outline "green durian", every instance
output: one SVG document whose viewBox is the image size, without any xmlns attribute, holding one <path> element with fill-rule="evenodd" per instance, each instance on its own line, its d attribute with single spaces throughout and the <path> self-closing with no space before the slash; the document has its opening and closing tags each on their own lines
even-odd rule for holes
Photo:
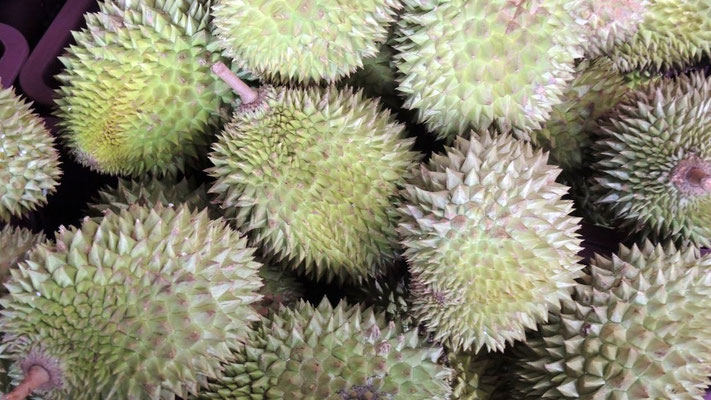
<svg viewBox="0 0 711 400">
<path fill-rule="evenodd" d="M 364 0 L 356 1 L 322 0 L 296 1 L 288 0 L 218 0 L 213 8 L 215 31 L 219 39 L 218 43 L 239 66 L 265 80 L 275 83 L 297 82 L 304 83 L 324 81 L 333 82 L 354 72 L 359 67 L 363 67 L 363 59 L 375 56 L 381 43 L 385 42 L 390 24 L 395 21 L 397 12 L 402 6 L 399 0 Z"/>
<path fill-rule="evenodd" d="M 586 284 L 576 287 L 574 301 L 564 303 L 560 316 L 553 315 L 550 322 L 542 326 L 538 337 L 532 337 L 519 365 L 518 399 L 702 399 L 711 373 L 711 334 L 708 329 L 710 310 L 707 299 L 711 291 L 711 255 L 700 259 L 698 249 L 691 247 L 678 250 L 672 246 L 655 246 L 648 242 L 641 248 L 621 246 L 618 254 L 610 258 L 598 256 L 590 264 L 591 276 L 586 278 Z"/>
<path fill-rule="evenodd" d="M 282 308 L 265 319 L 260 327 L 252 333 L 246 346 L 235 353 L 235 360 L 226 364 L 221 377 L 211 381 L 199 395 L 200 399 L 258 400 L 365 400 L 369 399 L 410 400 L 449 400 L 451 391 L 447 382 L 452 370 L 437 363 L 443 349 L 424 344 L 416 330 L 404 331 L 398 322 L 387 322 L 384 315 L 358 305 L 350 306 L 343 301 L 333 308 L 326 298 L 316 307 L 301 301 L 292 308 Z"/>
<path fill-rule="evenodd" d="M 619 226 L 634 233 L 660 240 L 688 241 L 707 246 L 711 245 L 711 111 L 708 106 L 711 101 L 711 81 L 699 73 L 672 79 L 665 79 L 633 93 L 615 109 L 612 116 L 602 122 L 603 140 L 598 140 L 595 147 L 598 161 L 594 166 L 597 183 L 594 188 L 599 204 L 605 205 L 615 217 Z"/>
<path fill-rule="evenodd" d="M 583 46 L 587 57 L 592 58 L 609 53 L 612 49 L 631 39 L 638 30 L 646 15 L 650 0 L 573 0 L 571 9 L 579 22 L 583 24 L 586 34 Z"/>
<path fill-rule="evenodd" d="M 29 230 L 24 228 L 14 227 L 8 225 L 0 229 L 0 293 L 4 293 L 6 289 L 2 285 L 10 275 L 11 269 L 16 267 L 17 264 L 25 260 L 28 256 L 30 250 L 36 245 L 46 239 L 43 233 L 36 234 Z"/>
<path fill-rule="evenodd" d="M 505 381 L 501 377 L 505 359 L 498 353 L 490 353 L 483 351 L 475 354 L 467 352 L 451 355 L 448 358 L 448 364 L 454 371 L 452 376 L 451 385 L 453 389 L 452 400 L 492 400 L 501 398 L 500 390 Z"/>
<path fill-rule="evenodd" d="M 281 266 L 264 263 L 259 270 L 259 276 L 261 277 L 263 284 L 259 291 L 262 296 L 262 300 L 255 306 L 261 315 L 267 315 L 270 310 L 277 310 L 280 305 L 290 306 L 296 303 L 300 298 L 304 297 L 306 291 L 304 285 L 291 273 Z"/>
<path fill-rule="evenodd" d="M 554 182 L 561 169 L 546 164 L 548 155 L 507 134 L 494 137 L 489 131 L 468 140 L 458 137 L 453 147 L 447 148 L 446 154 L 434 154 L 427 166 L 423 164 L 403 193 L 403 205 L 399 208 L 402 218 L 399 228 L 411 274 L 410 289 L 412 294 L 413 314 L 439 340 L 454 352 L 488 350 L 501 352 L 508 343 L 525 339 L 525 329 L 536 329 L 536 324 L 546 320 L 549 312 L 557 312 L 561 300 L 569 299 L 576 278 L 582 276 L 579 253 L 581 241 L 577 233 L 580 218 L 570 216 L 574 202 L 562 199 L 569 188 Z"/>
<path fill-rule="evenodd" d="M 582 56 L 581 42 L 584 34 L 569 11 L 569 0 L 551 0 L 544 2 L 533 0 L 512 1 L 508 0 L 403 0 L 406 10 L 399 24 L 396 63 L 401 76 L 398 89 L 405 98 L 404 108 L 417 110 L 417 118 L 440 138 L 450 140 L 472 128 L 479 130 L 487 129 L 493 123 L 505 131 L 511 127 L 524 131 L 539 128 L 549 117 L 552 107 L 560 102 L 565 87 L 573 78 L 575 58 Z"/>
<path fill-rule="evenodd" d="M 109 211 L 116 213 L 127 209 L 133 204 L 138 204 L 142 206 L 153 207 L 160 203 L 166 207 L 173 207 L 182 204 L 186 205 L 193 209 L 200 211 L 207 208 L 209 212 L 211 205 L 205 184 L 197 185 L 186 178 L 176 182 L 170 179 L 160 179 L 153 177 L 145 177 L 137 180 L 130 180 L 119 178 L 116 186 L 103 188 L 98 193 L 88 204 L 88 215 L 94 217 L 101 217 Z"/>
<path fill-rule="evenodd" d="M 410 293 L 406 276 L 392 272 L 385 276 L 369 280 L 357 286 L 346 292 L 346 298 L 353 303 L 357 302 L 373 308 L 375 312 L 384 313 L 389 321 L 397 321 L 407 330 L 417 328 L 417 323 L 411 313 L 412 306 L 410 297 Z"/>
<path fill-rule="evenodd" d="M 258 314 L 250 305 L 260 300 L 257 290 L 263 285 L 257 271 L 261 265 L 252 258 L 253 249 L 246 246 L 247 240 L 221 220 L 210 220 L 205 210 L 199 213 L 186 207 L 166 208 L 159 204 L 154 208 L 132 206 L 118 214 L 110 212 L 99 222 L 87 217 L 79 228 L 60 229 L 54 242 L 37 245 L 28 258 L 15 269 L 6 285 L 10 293 L 0 301 L 3 308 L 0 325 L 6 351 L 25 375 L 25 382 L 32 381 L 38 368 L 49 376 L 31 387 L 45 399 L 171 399 L 197 393 L 198 386 L 208 378 L 217 376 L 221 365 L 248 335 L 250 323 L 258 320 Z"/>
<path fill-rule="evenodd" d="M 395 51 L 393 47 L 395 44 L 391 36 L 388 41 L 382 44 L 379 51 L 375 57 L 365 58 L 363 61 L 363 66 L 358 69 L 351 75 L 340 82 L 338 86 L 350 86 L 355 88 L 362 89 L 365 95 L 372 98 L 378 98 L 381 103 L 392 110 L 399 110 L 402 106 L 403 101 L 399 96 L 397 89 L 398 84 L 396 78 L 396 74 L 397 68 L 394 62 Z"/>
<path fill-rule="evenodd" d="M 562 103 L 553 107 L 550 118 L 545 124 L 543 129 L 535 130 L 531 133 L 531 138 L 535 144 L 549 151 L 552 162 L 566 170 L 581 168 L 589 163 L 586 156 L 599 128 L 598 120 L 607 113 L 624 98 L 629 89 L 623 76 L 614 67 L 612 60 L 605 58 L 599 58 L 591 61 L 583 60 L 576 68 L 577 75 L 565 92 Z"/>
<path fill-rule="evenodd" d="M 216 181 L 209 191 L 218 195 L 217 200 L 226 211 L 235 215 L 235 223 L 249 235 L 252 244 L 261 246 L 264 255 L 276 263 L 285 263 L 313 278 L 329 281 L 356 281 L 383 273 L 399 256 L 395 205 L 396 197 L 419 158 L 419 154 L 411 150 L 414 140 L 405 136 L 404 125 L 399 123 L 375 100 L 365 98 L 362 93 L 346 89 L 312 87 L 308 89 L 266 86 L 259 89 L 250 102 L 239 107 L 214 146 L 210 158 L 214 165 L 208 172 Z"/>
<path fill-rule="evenodd" d="M 60 168 L 59 154 L 55 147 L 55 142 L 40 116 L 32 112 L 31 105 L 16 94 L 12 87 L 4 89 L 0 86 L 0 222 L 7 222 L 13 217 L 22 217 L 47 203 L 47 196 L 56 191 L 62 172 Z"/>
<path fill-rule="evenodd" d="M 225 109 L 233 98 L 230 88 L 210 72 L 211 65 L 223 58 L 208 48 L 213 39 L 209 30 L 210 0 L 107 0 L 99 3 L 100 12 L 85 14 L 87 27 L 72 34 L 76 42 L 60 59 L 65 68 L 57 77 L 61 85 L 58 91 L 56 114 L 61 120 L 62 135 L 77 161 L 93 170 L 108 174 L 137 176 L 147 172 L 172 174 L 192 163 L 207 150 L 211 136 L 227 113 Z"/>
<path fill-rule="evenodd" d="M 643 20 L 634 36 L 627 41 L 611 49 L 607 54 L 613 59 L 620 70 L 626 72 L 637 70 L 665 71 L 687 67 L 700 61 L 705 56 L 711 55 L 711 2 L 707 0 L 650 0 Z"/>
</svg>

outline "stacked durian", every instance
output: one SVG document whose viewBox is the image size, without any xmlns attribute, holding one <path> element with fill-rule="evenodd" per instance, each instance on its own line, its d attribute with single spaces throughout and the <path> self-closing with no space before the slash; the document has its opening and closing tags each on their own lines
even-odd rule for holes
<svg viewBox="0 0 711 400">
<path fill-rule="evenodd" d="M 702 69 L 711 51 L 711 3 L 707 0 L 365 0 L 103 0 L 63 55 L 55 114 L 62 143 L 73 163 L 119 179 L 78 206 L 86 217 L 47 235 L 9 225 L 0 230 L 0 275 L 6 292 L 0 300 L 0 369 L 3 399 L 386 399 L 700 399 L 711 375 L 711 338 L 704 335 L 711 318 L 711 256 L 701 256 L 701 246 L 711 246 L 711 82 Z M 11 91 L 0 91 L 0 223 L 19 221 L 47 202 L 61 175 L 55 143 L 37 115 Z M 628 241 L 583 263 L 582 223 L 605 225 L 627 237 Z M 429 138 L 438 142 L 429 149 L 420 145 Z"/>
</svg>

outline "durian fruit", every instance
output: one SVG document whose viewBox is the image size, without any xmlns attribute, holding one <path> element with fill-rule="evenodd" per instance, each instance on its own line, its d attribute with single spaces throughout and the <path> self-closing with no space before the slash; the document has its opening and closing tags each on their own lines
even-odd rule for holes
<svg viewBox="0 0 711 400">
<path fill-rule="evenodd" d="M 355 400 L 378 399 L 401 400 L 441 400 L 450 399 L 451 390 L 448 384 L 451 370 L 437 362 L 443 349 L 423 343 L 416 330 L 404 331 L 398 322 L 387 322 L 384 315 L 358 305 L 351 306 L 341 301 L 335 308 L 324 298 L 317 308 L 302 300 L 292 308 L 282 308 L 265 319 L 260 327 L 253 331 L 246 346 L 236 351 L 235 360 L 226 365 L 219 379 L 210 381 L 205 389 L 199 394 L 199 399 L 219 399 L 242 400 L 256 399 L 303 400 Z"/>
<path fill-rule="evenodd" d="M 0 293 L 4 293 L 6 289 L 2 285 L 10 275 L 10 271 L 19 263 L 25 260 L 33 247 L 46 239 L 43 233 L 36 234 L 29 230 L 24 228 L 14 227 L 8 225 L 0 229 Z"/>
<path fill-rule="evenodd" d="M 578 21 L 583 24 L 586 32 L 586 38 L 583 42 L 586 56 L 591 58 L 606 54 L 614 48 L 631 39 L 638 30 L 645 16 L 651 0 L 574 0 L 572 10 Z"/>
<path fill-rule="evenodd" d="M 353 303 L 357 302 L 373 308 L 375 312 L 384 313 L 389 321 L 397 321 L 407 330 L 417 328 L 417 322 L 412 315 L 412 306 L 410 297 L 410 293 L 407 281 L 407 277 L 396 273 L 391 273 L 385 276 L 369 280 L 357 286 L 346 292 L 346 298 Z"/>
<path fill-rule="evenodd" d="M 448 364 L 454 371 L 452 376 L 451 385 L 453 389 L 452 396 L 452 400 L 490 400 L 501 398 L 500 391 L 504 381 L 501 377 L 501 373 L 505 359 L 497 353 L 490 353 L 482 351 L 478 353 L 464 352 L 448 356 Z"/>
<path fill-rule="evenodd" d="M 55 192 L 62 174 L 60 167 L 59 154 L 55 148 L 55 141 L 45 126 L 43 120 L 31 110 L 31 104 L 16 95 L 12 87 L 4 89 L 0 88 L 0 222 L 7 222 L 13 217 L 21 217 L 47 203 L 47 195 Z"/>
<path fill-rule="evenodd" d="M 15 393 L 38 393 L 48 400 L 71 399 L 171 399 L 197 393 L 198 385 L 217 375 L 221 365 L 248 335 L 250 323 L 258 320 L 258 314 L 250 305 L 260 300 L 257 290 L 263 285 L 257 271 L 261 265 L 252 258 L 253 248 L 246 247 L 247 240 L 221 220 L 210 220 L 204 210 L 199 213 L 186 207 L 166 208 L 159 204 L 154 208 L 132 206 L 118 214 L 110 212 L 100 221 L 86 218 L 79 228 L 59 229 L 55 243 L 39 244 L 15 270 L 7 284 L 9 295 L 0 300 L 3 307 L 0 329 L 5 335 L 6 354 L 12 357 L 25 376 Z"/>
<path fill-rule="evenodd" d="M 711 256 L 700 259 L 698 249 L 691 247 L 676 250 L 673 246 L 655 246 L 648 242 L 642 248 L 621 246 L 618 254 L 610 259 L 598 256 L 592 261 L 586 285 L 577 286 L 573 302 L 565 302 L 560 316 L 552 316 L 549 323 L 541 327 L 539 337 L 530 339 L 528 352 L 520 363 L 518 391 L 521 399 L 702 399 L 711 371 L 711 334 L 708 329 L 709 317 L 708 296 L 711 292 Z"/>
<path fill-rule="evenodd" d="M 494 137 L 489 131 L 468 140 L 459 137 L 445 154 L 435 154 L 427 165 L 423 165 L 403 194 L 404 200 L 400 210 L 402 217 L 399 229 L 412 276 L 410 284 L 414 314 L 434 335 L 434 339 L 442 342 L 454 352 L 488 350 L 501 352 L 508 343 L 525 339 L 525 329 L 536 329 L 536 324 L 546 320 L 549 312 L 558 311 L 561 300 L 569 299 L 576 278 L 581 277 L 583 265 L 578 264 L 581 240 L 577 234 L 580 219 L 571 215 L 573 201 L 562 199 L 569 188 L 554 182 L 561 170 L 546 164 L 548 155 L 507 134 Z"/>
<path fill-rule="evenodd" d="M 339 282 L 356 281 L 382 273 L 400 255 L 396 230 L 396 197 L 419 158 L 419 154 L 411 150 L 414 140 L 405 137 L 404 125 L 397 123 L 387 110 L 382 110 L 379 103 L 349 89 L 311 87 L 307 89 L 265 86 L 256 91 L 246 86 L 223 65 L 214 67 L 239 90 L 243 101 L 213 147 L 210 159 L 214 165 L 207 172 L 217 180 L 209 191 L 218 195 L 217 200 L 227 212 L 234 213 L 236 225 L 249 234 L 252 244 L 260 246 L 269 262 L 285 263 L 313 278 Z"/>
<path fill-rule="evenodd" d="M 665 71 L 687 67 L 700 61 L 702 57 L 711 55 L 711 3 L 707 0 L 650 0 L 643 20 L 634 36 L 627 41 L 611 49 L 607 54 L 615 61 L 617 66 L 621 71 L 628 72 L 636 70 Z"/>
<path fill-rule="evenodd" d="M 146 172 L 174 174 L 195 160 L 208 146 L 210 138 L 227 112 L 223 110 L 233 98 L 228 86 L 210 72 L 211 65 L 222 58 L 207 48 L 213 40 L 208 27 L 210 0 L 108 0 L 99 3 L 100 12 L 85 14 L 87 28 L 72 34 L 76 42 L 60 60 L 66 69 L 56 76 L 61 84 L 58 94 L 56 114 L 61 120 L 63 138 L 77 160 L 93 170 L 108 174 L 137 176 Z"/>
<path fill-rule="evenodd" d="M 602 133 L 606 136 L 595 144 L 599 162 L 593 166 L 597 172 L 597 184 L 594 189 L 600 203 L 606 206 L 616 218 L 618 225 L 634 233 L 660 240 L 688 241 L 707 246 L 711 244 L 711 112 L 708 107 L 711 100 L 711 81 L 698 72 L 688 76 L 662 80 L 645 89 L 633 93 L 614 110 L 613 116 L 602 122 Z"/>
<path fill-rule="evenodd" d="M 396 63 L 401 76 L 398 89 L 405 98 L 404 108 L 417 110 L 417 118 L 440 138 L 450 139 L 467 132 L 470 127 L 479 130 L 487 129 L 493 122 L 501 129 L 507 130 L 512 127 L 524 132 L 539 128 L 549 117 L 552 107 L 560 102 L 565 87 L 573 78 L 575 58 L 582 56 L 581 44 L 583 31 L 573 17 L 567 0 L 552 0 L 543 2 L 538 0 L 441 0 L 437 1 L 405 0 L 406 10 L 399 24 Z"/>
<path fill-rule="evenodd" d="M 392 110 L 399 110 L 403 102 L 398 93 L 396 75 L 397 68 L 394 62 L 395 50 L 393 47 L 395 44 L 393 35 L 389 40 L 382 44 L 379 51 L 375 57 L 365 58 L 363 61 L 363 66 L 358 69 L 352 74 L 339 82 L 339 86 L 350 86 L 355 88 L 362 89 L 365 95 L 372 98 L 378 98 L 381 103 Z"/>
<path fill-rule="evenodd" d="M 258 311 L 262 315 L 267 315 L 270 310 L 277 310 L 280 305 L 290 306 L 294 304 L 305 295 L 305 286 L 294 276 L 281 266 L 264 263 L 259 270 L 259 275 L 262 279 L 263 285 L 259 290 L 259 294 L 262 295 L 261 301 L 255 305 Z"/>
<path fill-rule="evenodd" d="M 402 6 L 399 0 L 377 0 L 355 1 L 325 0 L 294 1 L 288 0 L 218 0 L 213 8 L 215 32 L 219 39 L 218 45 L 242 68 L 265 80 L 275 83 L 298 82 L 306 83 L 323 81 L 332 82 L 350 74 L 363 65 L 363 59 L 377 55 L 379 45 L 387 40 L 388 26 L 395 21 L 397 12 Z"/>
<path fill-rule="evenodd" d="M 210 207 L 210 200 L 207 193 L 207 187 L 203 184 L 197 185 L 186 178 L 176 182 L 170 179 L 159 179 L 155 177 L 145 177 L 137 180 L 130 180 L 119 178 L 116 186 L 103 188 L 98 193 L 88 204 L 88 215 L 94 217 L 101 217 L 109 211 L 116 213 L 127 209 L 133 204 L 138 204 L 143 206 L 152 207 L 158 204 L 168 207 L 178 206 L 182 204 L 199 211 Z"/>
<path fill-rule="evenodd" d="M 612 60 L 603 57 L 592 61 L 586 60 L 579 63 L 576 68 L 577 75 L 566 91 L 563 97 L 563 102 L 553 107 L 550 118 L 545 124 L 543 128 L 532 132 L 531 137 L 534 143 L 549 151 L 552 161 L 565 170 L 582 168 L 586 163 L 586 155 L 599 129 L 598 120 L 622 100 L 629 89 L 626 85 L 625 77 L 617 71 Z"/>
</svg>

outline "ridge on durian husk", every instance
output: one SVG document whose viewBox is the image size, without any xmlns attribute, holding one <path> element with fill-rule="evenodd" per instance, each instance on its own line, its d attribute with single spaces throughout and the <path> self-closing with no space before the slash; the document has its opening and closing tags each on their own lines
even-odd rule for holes
<svg viewBox="0 0 711 400">
<path fill-rule="evenodd" d="M 621 45 L 632 38 L 639 28 L 644 19 L 650 4 L 650 0 L 572 0 L 571 9 L 577 20 L 582 24 L 586 34 L 586 38 L 583 42 L 586 57 L 591 58 L 597 57 L 608 53 L 614 48 Z"/>
<path fill-rule="evenodd" d="M 371 309 L 341 302 L 334 308 L 325 297 L 317 308 L 301 300 L 292 308 L 283 307 L 269 315 L 251 335 L 245 347 L 236 352 L 234 361 L 227 363 L 219 379 L 211 380 L 198 397 L 204 399 L 249 400 L 253 399 L 352 400 L 443 400 L 450 399 L 451 390 L 447 382 L 452 370 L 438 363 L 443 349 L 427 345 L 418 335 L 417 330 L 404 331 L 399 322 L 388 322 L 383 313 L 374 313 Z"/>
<path fill-rule="evenodd" d="M 404 184 L 412 167 L 419 159 L 419 154 L 411 150 L 414 140 L 405 136 L 404 125 L 399 123 L 375 100 L 365 98 L 362 93 L 331 86 L 327 88 L 261 88 L 259 100 L 238 109 L 214 146 L 210 158 L 214 165 L 207 172 L 217 180 L 209 191 L 218 195 L 217 200 L 225 211 L 235 216 L 235 224 L 250 236 L 251 243 L 260 246 L 267 262 L 285 263 L 312 278 L 338 282 L 355 281 L 382 274 L 399 257 L 395 204 L 398 191 Z"/>
<path fill-rule="evenodd" d="M 597 142 L 595 148 L 598 161 L 594 166 L 597 183 L 594 189 L 601 204 L 607 207 L 616 218 L 617 225 L 631 232 L 660 241 L 670 239 L 680 242 L 686 241 L 707 246 L 711 243 L 711 189 L 706 189 L 691 182 L 685 168 L 696 166 L 709 177 L 711 173 L 711 113 L 708 106 L 711 101 L 711 82 L 700 73 L 694 73 L 689 76 L 680 76 L 674 79 L 660 79 L 645 89 L 634 92 L 616 108 L 611 117 L 603 122 L 601 132 L 606 138 Z"/>
<path fill-rule="evenodd" d="M 216 217 L 215 213 L 210 209 L 211 205 L 205 184 L 196 185 L 192 180 L 184 179 L 177 181 L 170 179 L 159 179 L 155 177 L 144 177 L 136 180 L 130 180 L 119 178 L 116 186 L 102 188 L 88 204 L 88 215 L 92 217 L 101 217 L 109 211 L 116 213 L 127 209 L 133 204 L 150 207 L 160 204 L 166 207 L 173 207 L 182 204 L 198 211 L 208 208 L 211 216 Z"/>
<path fill-rule="evenodd" d="M 86 217 L 79 228 L 60 229 L 53 242 L 37 245 L 28 258 L 15 269 L 6 285 L 10 293 L 0 301 L 4 308 L 0 322 L 5 351 L 25 374 L 35 364 L 49 372 L 50 381 L 35 392 L 47 400 L 72 399 L 172 399 L 196 393 L 199 385 L 209 377 L 217 376 L 221 362 L 231 357 L 231 352 L 247 337 L 250 323 L 258 320 L 258 315 L 250 305 L 260 300 L 257 290 L 262 286 L 257 270 L 262 266 L 252 258 L 253 249 L 246 247 L 247 240 L 221 220 L 210 220 L 205 209 L 200 214 L 185 207 L 165 208 L 160 204 L 153 208 L 132 206 L 118 214 L 109 212 L 100 222 Z"/>
<path fill-rule="evenodd" d="M 314 0 L 306 2 L 292 2 L 288 0 L 218 0 L 213 8 L 215 30 L 220 47 L 242 68 L 271 83 L 310 83 L 323 81 L 330 83 L 349 75 L 363 65 L 363 59 L 377 55 L 379 45 L 387 39 L 388 27 L 396 18 L 396 12 L 402 7 L 399 0 L 340 1 L 336 0 Z"/>
<path fill-rule="evenodd" d="M 410 283 L 414 316 L 433 332 L 435 341 L 441 341 L 454 352 L 471 350 L 477 352 L 481 349 L 502 351 L 507 344 L 525 339 L 525 329 L 536 329 L 536 323 L 546 321 L 549 313 L 557 311 L 561 300 L 569 299 L 576 278 L 581 277 L 583 265 L 578 264 L 581 241 L 577 233 L 580 219 L 570 215 L 573 209 L 573 201 L 561 199 L 569 189 L 555 181 L 561 169 L 546 164 L 547 154 L 507 134 L 494 136 L 489 131 L 477 135 L 472 132 L 472 139 L 457 138 L 453 147 L 448 147 L 445 154 L 434 154 L 427 166 L 423 164 L 403 193 L 403 205 L 399 208 L 402 218 L 399 229 L 412 276 Z"/>
<path fill-rule="evenodd" d="M 221 59 L 218 53 L 210 51 L 207 47 L 214 39 L 210 36 L 209 17 L 210 0 L 189 1 L 185 0 L 108 0 L 99 3 L 99 12 L 85 14 L 87 28 L 72 33 L 76 44 L 69 47 L 66 54 L 59 58 L 65 68 L 57 77 L 61 85 L 58 91 L 56 115 L 60 118 L 63 138 L 77 161 L 95 171 L 115 175 L 140 175 L 146 172 L 174 174 L 197 160 L 207 149 L 211 136 L 227 112 L 222 108 L 227 108 L 233 97 L 231 90 L 210 71 L 211 64 Z"/>
<path fill-rule="evenodd" d="M 398 89 L 405 98 L 404 108 L 417 110 L 417 118 L 441 139 L 453 140 L 456 135 L 464 134 L 471 128 L 478 130 L 488 129 L 493 123 L 502 130 L 517 129 L 525 132 L 538 128 L 547 120 L 554 105 L 560 103 L 563 90 L 573 78 L 575 58 L 582 56 L 581 44 L 584 33 L 569 11 L 568 0 L 535 1 L 492 0 L 445 0 L 435 1 L 403 0 L 406 10 L 399 24 L 396 63 L 401 75 Z"/>
<path fill-rule="evenodd" d="M 707 0 L 650 0 L 643 20 L 634 36 L 627 41 L 612 48 L 608 55 L 614 60 L 621 71 L 628 72 L 635 70 L 666 71 L 684 68 L 699 62 L 705 56 L 711 55 L 711 19 L 709 15 L 711 6 Z"/>
<path fill-rule="evenodd" d="M 1 285 L 9 278 L 11 269 L 16 267 L 17 264 L 25 260 L 33 247 L 46 239 L 43 233 L 36 234 L 29 230 L 24 228 L 8 226 L 3 227 L 0 231 L 0 294 L 5 294 L 5 288 Z"/>
<path fill-rule="evenodd" d="M 702 399 L 711 371 L 711 334 L 708 329 L 711 313 L 706 305 L 711 289 L 711 255 L 699 259 L 699 250 L 694 247 L 675 248 L 671 243 L 663 246 L 646 242 L 644 246 L 628 248 L 621 246 L 619 252 L 611 258 L 596 256 L 590 266 L 591 275 L 585 278 L 585 284 L 576 287 L 574 301 L 564 303 L 561 314 L 552 316 L 549 323 L 541 327 L 539 335 L 532 335 L 518 367 L 518 399 L 545 399 Z"/>
<path fill-rule="evenodd" d="M 263 285 L 259 290 L 259 294 L 263 296 L 260 302 L 254 305 L 261 315 L 267 315 L 270 310 L 275 310 L 279 309 L 280 305 L 289 306 L 293 305 L 301 298 L 305 296 L 306 289 L 302 283 L 292 273 L 282 266 L 263 262 L 263 266 L 259 270 L 259 275 L 262 279 Z"/>
<path fill-rule="evenodd" d="M 59 154 L 55 147 L 55 140 L 40 117 L 32 111 L 31 104 L 17 95 L 12 87 L 3 89 L 0 85 L 0 222 L 8 222 L 13 217 L 22 217 L 47 203 L 47 195 L 56 191 L 62 172 L 60 168 Z"/>
<path fill-rule="evenodd" d="M 565 170 L 581 168 L 590 163 L 586 156 L 599 128 L 598 120 L 622 100 L 629 89 L 625 84 L 625 79 L 614 67 L 613 61 L 606 58 L 600 58 L 593 60 L 583 60 L 576 67 L 576 77 L 565 91 L 562 103 L 553 107 L 550 118 L 541 129 L 533 131 L 530 135 L 534 144 L 541 147 L 550 152 L 551 161 Z"/>
</svg>

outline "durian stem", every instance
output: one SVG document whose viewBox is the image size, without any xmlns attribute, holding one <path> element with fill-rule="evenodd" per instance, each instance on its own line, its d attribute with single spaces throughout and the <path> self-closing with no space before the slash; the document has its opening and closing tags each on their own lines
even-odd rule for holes
<svg viewBox="0 0 711 400">
<path fill-rule="evenodd" d="M 700 187 L 707 191 L 711 191 L 711 175 L 707 174 L 705 170 L 701 168 L 691 168 L 687 174 L 686 178 L 689 183 L 694 186 Z"/>
<path fill-rule="evenodd" d="M 27 398 L 34 390 L 50 381 L 50 375 L 46 369 L 39 365 L 32 366 L 22 382 L 13 390 L 8 394 L 4 396 L 2 400 L 22 400 Z"/>
<path fill-rule="evenodd" d="M 246 84 L 223 63 L 221 62 L 216 62 L 212 67 L 212 71 L 217 75 L 235 91 L 240 96 L 242 103 L 247 104 L 254 102 L 258 96 L 258 92 Z"/>
</svg>

